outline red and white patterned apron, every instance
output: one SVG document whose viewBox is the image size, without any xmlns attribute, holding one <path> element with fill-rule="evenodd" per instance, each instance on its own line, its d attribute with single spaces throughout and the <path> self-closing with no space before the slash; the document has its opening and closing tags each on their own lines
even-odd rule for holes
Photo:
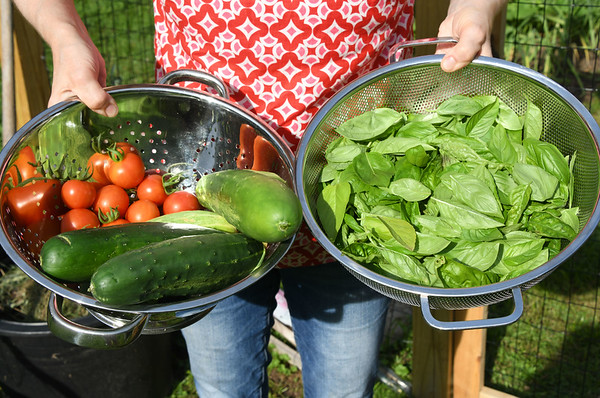
<svg viewBox="0 0 600 398">
<path fill-rule="evenodd" d="M 294 150 L 309 121 L 323 103 L 342 87 L 364 73 L 388 63 L 389 49 L 394 43 L 412 38 L 413 0 L 227 0 L 154 0 L 155 26 L 156 78 L 176 69 L 193 69 L 206 71 L 220 78 L 228 85 L 232 99 L 264 119 Z M 333 261 L 332 257 L 320 247 L 304 225 L 286 257 L 280 262 L 279 266 L 297 266 L 319 264 Z M 184 84 L 193 88 L 193 82 Z"/>
</svg>

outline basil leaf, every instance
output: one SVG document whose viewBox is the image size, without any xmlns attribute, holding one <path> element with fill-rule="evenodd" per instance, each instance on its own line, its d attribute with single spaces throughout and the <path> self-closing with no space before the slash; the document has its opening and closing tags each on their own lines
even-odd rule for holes
<svg viewBox="0 0 600 398">
<path fill-rule="evenodd" d="M 459 225 L 463 228 L 471 229 L 484 228 L 493 228 L 503 226 L 504 224 L 494 219 L 476 211 L 469 207 L 462 204 L 441 200 L 433 196 L 429 200 L 434 202 L 440 211 L 441 217 L 449 220 Z"/>
<path fill-rule="evenodd" d="M 460 241 L 457 245 L 447 252 L 446 257 L 468 265 L 481 271 L 485 271 L 493 266 L 497 262 L 500 249 L 500 242 L 476 242 Z"/>
<path fill-rule="evenodd" d="M 467 116 L 471 116 L 480 110 L 482 107 L 477 101 L 470 97 L 462 95 L 454 95 L 443 102 L 437 107 L 436 112 L 440 115 L 454 116 L 457 115 Z"/>
<path fill-rule="evenodd" d="M 395 154 L 399 155 L 404 154 L 409 150 L 415 147 L 420 147 L 429 151 L 435 150 L 435 148 L 422 142 L 419 138 L 411 137 L 392 136 L 380 141 L 378 141 L 370 148 L 371 152 L 377 152 L 383 154 Z"/>
<path fill-rule="evenodd" d="M 507 214 L 506 221 L 506 225 L 509 226 L 519 223 L 524 212 L 531 199 L 532 190 L 530 185 L 520 185 L 513 189 L 510 194 L 509 198 L 511 206 Z"/>
<path fill-rule="evenodd" d="M 533 163 L 558 178 L 562 182 L 566 184 L 570 183 L 571 173 L 568 161 L 560 152 L 556 146 L 547 142 L 527 138 L 523 140 L 523 145 L 526 150 L 528 155 L 535 162 Z"/>
<path fill-rule="evenodd" d="M 502 126 L 498 125 L 493 130 L 491 134 L 491 138 L 488 144 L 488 148 L 498 162 L 510 164 L 518 162 L 518 155 L 516 150 L 508 136 L 505 129 Z"/>
<path fill-rule="evenodd" d="M 523 126 L 521 120 L 514 110 L 510 108 L 507 104 L 500 100 L 499 104 L 498 121 L 497 119 L 498 124 L 508 130 L 513 130 L 517 131 L 522 130 Z"/>
<path fill-rule="evenodd" d="M 439 131 L 431 122 L 427 121 L 412 121 L 407 123 L 403 126 L 396 132 L 396 136 L 406 138 L 417 138 L 421 144 L 428 143 L 432 140 L 439 135 Z"/>
<path fill-rule="evenodd" d="M 402 178 L 391 182 L 389 188 L 390 192 L 395 195 L 399 196 L 405 200 L 412 202 L 416 202 L 424 200 L 431 195 L 431 190 L 423 184 L 417 180 L 410 178 Z"/>
<path fill-rule="evenodd" d="M 543 128 L 542 123 L 543 125 L 542 113 L 539 107 L 529 100 L 527 102 L 527 108 L 524 119 L 523 127 L 524 138 L 531 138 L 539 140 L 541 136 Z"/>
<path fill-rule="evenodd" d="M 428 163 L 429 157 L 425 149 L 422 145 L 418 145 L 407 150 L 405 155 L 408 161 L 418 167 L 425 167 Z"/>
<path fill-rule="evenodd" d="M 344 145 L 340 145 L 325 152 L 325 158 L 328 163 L 351 163 L 354 158 L 363 152 L 363 148 L 352 141 L 347 141 L 351 144 Z"/>
<path fill-rule="evenodd" d="M 473 176 L 468 174 L 449 173 L 444 175 L 441 179 L 441 184 L 444 184 L 449 190 L 453 192 L 454 198 L 458 200 L 462 203 L 479 212 L 498 219 L 503 220 L 502 208 L 494 194 L 484 182 Z"/>
<path fill-rule="evenodd" d="M 480 286 L 491 284 L 499 280 L 497 276 L 492 274 L 486 273 L 480 270 L 453 260 L 448 260 L 444 265 L 440 266 L 439 273 L 446 287 L 453 288 L 464 288 Z"/>
<path fill-rule="evenodd" d="M 385 260 L 378 264 L 378 268 L 391 277 L 418 284 L 430 286 L 437 277 L 429 272 L 423 267 L 419 261 L 408 255 L 390 250 L 382 249 L 381 254 L 382 258 Z"/>
<path fill-rule="evenodd" d="M 416 180 L 420 180 L 423 173 L 423 169 L 414 165 L 407 160 L 406 157 L 401 157 L 396 160 L 395 167 L 395 173 L 393 179 L 396 180 L 403 178 L 411 178 Z"/>
<path fill-rule="evenodd" d="M 450 239 L 455 239 L 461 236 L 461 232 L 462 230 L 459 224 L 449 220 L 434 216 L 426 215 L 422 215 L 415 217 L 415 222 L 420 228 L 422 232 Z"/>
<path fill-rule="evenodd" d="M 557 178 L 540 167 L 534 165 L 519 163 L 513 164 L 513 176 L 515 181 L 519 184 L 529 184 L 532 189 L 532 199 L 541 202 L 545 201 L 553 197 L 558 187 L 559 180 Z"/>
<path fill-rule="evenodd" d="M 385 216 L 367 214 L 363 216 L 361 224 L 363 228 L 372 232 L 377 238 L 384 240 L 394 239 L 411 251 L 414 249 L 416 238 L 416 232 L 411 224 L 404 220 Z"/>
<path fill-rule="evenodd" d="M 554 216 L 548 212 L 537 212 L 530 215 L 527 225 L 527 229 L 540 235 L 546 237 L 573 240 L 576 235 L 576 231 L 570 226 L 559 218 Z"/>
<path fill-rule="evenodd" d="M 317 213 L 320 221 L 325 233 L 330 240 L 335 240 L 340 227 L 344 218 L 351 191 L 350 184 L 341 182 L 341 183 L 328 185 L 324 187 L 317 199 Z"/>
<path fill-rule="evenodd" d="M 390 131 L 396 125 L 404 121 L 405 117 L 404 114 L 389 108 L 377 108 L 363 113 L 346 121 L 336 128 L 336 132 L 342 136 L 355 141 L 362 141 L 371 140 L 379 137 Z"/>
<path fill-rule="evenodd" d="M 353 165 L 358 176 L 367 184 L 376 186 L 385 187 L 389 185 L 391 178 L 394 174 L 394 165 L 385 157 L 382 154 L 374 152 L 365 152 L 356 157 L 353 161 Z"/>
<path fill-rule="evenodd" d="M 525 262 L 530 260 L 536 257 L 544 247 L 545 241 L 544 239 L 536 238 L 523 240 L 507 240 L 503 243 L 502 262 L 509 267 L 514 268 Z"/>
<path fill-rule="evenodd" d="M 470 117 L 466 125 L 466 133 L 469 137 L 476 138 L 481 138 L 487 136 L 493 127 L 498 116 L 499 108 L 499 101 L 496 99 L 495 101 L 486 106 Z"/>
</svg>

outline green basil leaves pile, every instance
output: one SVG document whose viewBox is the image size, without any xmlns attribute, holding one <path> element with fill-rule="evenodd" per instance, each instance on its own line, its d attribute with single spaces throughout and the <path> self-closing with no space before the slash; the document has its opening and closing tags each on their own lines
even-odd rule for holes
<svg viewBox="0 0 600 398">
<path fill-rule="evenodd" d="M 445 100 L 434 112 L 423 114 L 408 114 L 384 107 L 368 111 L 345 122 L 336 129 L 340 136 L 327 147 L 325 154 L 326 162 L 321 175 L 322 190 L 317 200 L 318 219 L 326 235 L 343 253 L 377 272 L 395 279 L 420 285 L 451 288 L 479 286 L 513 278 L 544 264 L 561 250 L 561 240 L 573 241 L 579 230 L 578 209 L 572 206 L 574 153 L 565 157 L 554 145 L 540 140 L 543 126 L 540 108 L 529 102 L 525 115 L 519 116 L 495 95 L 470 97 L 458 95 Z"/>
</svg>

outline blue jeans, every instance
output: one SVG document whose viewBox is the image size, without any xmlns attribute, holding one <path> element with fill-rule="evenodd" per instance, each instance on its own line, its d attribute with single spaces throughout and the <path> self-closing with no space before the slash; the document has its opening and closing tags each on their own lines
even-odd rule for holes
<svg viewBox="0 0 600 398">
<path fill-rule="evenodd" d="M 268 344 L 276 303 L 275 296 L 282 282 L 291 317 L 297 348 L 301 358 L 304 393 L 305 397 L 327 398 L 338 397 L 372 397 L 378 362 L 379 345 L 382 339 L 389 300 L 363 284 L 337 263 L 293 269 L 273 270 L 256 283 L 238 294 L 221 301 L 207 316 L 182 331 L 187 345 L 191 368 L 199 396 L 213 398 L 268 397 L 268 381 L 267 366 L 271 359 L 268 352 Z"/>
</svg>

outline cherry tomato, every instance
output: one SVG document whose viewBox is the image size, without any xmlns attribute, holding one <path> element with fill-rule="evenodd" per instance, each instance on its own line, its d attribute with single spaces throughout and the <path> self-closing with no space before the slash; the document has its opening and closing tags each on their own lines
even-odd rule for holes
<svg viewBox="0 0 600 398">
<path fill-rule="evenodd" d="M 137 200 L 130 205 L 125 215 L 125 219 L 131 222 L 144 222 L 160 216 L 160 211 L 157 205 L 153 202 L 149 200 Z"/>
<path fill-rule="evenodd" d="M 69 210 L 66 214 L 63 215 L 61 222 L 61 232 L 65 232 L 69 231 L 82 229 L 87 228 L 96 228 L 100 226 L 100 223 L 96 213 L 95 213 L 89 209 L 83 208 L 77 208 Z"/>
<path fill-rule="evenodd" d="M 129 206 L 129 196 L 123 188 L 113 184 L 112 184 L 101 187 L 97 192 L 93 207 L 93 208 L 96 213 L 100 211 L 105 214 L 108 214 L 113 209 L 117 209 L 122 217 L 125 214 Z"/>
<path fill-rule="evenodd" d="M 64 205 L 61 199 L 61 184 L 59 180 L 53 179 L 44 179 L 42 180 L 34 180 L 23 186 L 12 188 L 6 194 L 8 207 L 13 218 L 19 227 L 23 227 L 31 225 L 44 219 L 64 213 Z"/>
<path fill-rule="evenodd" d="M 118 142 L 114 145 L 117 150 L 122 149 L 124 154 L 125 153 L 131 152 L 136 154 L 139 155 L 139 152 L 135 146 L 127 142 Z"/>
<path fill-rule="evenodd" d="M 168 195 L 163 204 L 163 213 L 166 214 L 176 213 L 177 212 L 191 210 L 200 210 L 201 206 L 198 201 L 195 195 L 187 191 L 177 191 Z"/>
<path fill-rule="evenodd" d="M 119 218 L 115 220 L 107 223 L 102 224 L 102 227 L 112 226 L 116 225 L 120 225 L 129 223 L 129 221 L 123 218 Z"/>
<path fill-rule="evenodd" d="M 80 208 L 90 208 L 94 203 L 96 195 L 96 188 L 92 182 L 79 180 L 69 180 L 64 182 L 61 189 L 61 197 L 65 205 L 71 209 Z"/>
<path fill-rule="evenodd" d="M 158 205 L 162 205 L 167 197 L 167 194 L 164 188 L 163 181 L 161 175 L 155 174 L 148 174 L 144 179 L 137 187 L 137 195 L 138 199 L 143 200 L 150 200 Z"/>
<path fill-rule="evenodd" d="M 120 160 L 116 161 L 111 159 L 108 164 L 108 170 L 107 175 L 112 183 L 126 189 L 135 188 L 145 178 L 145 166 L 140 156 L 132 152 L 126 152 Z"/>
<path fill-rule="evenodd" d="M 38 172 L 36 164 L 37 164 L 35 153 L 30 146 L 24 146 L 18 153 L 7 173 L 13 185 L 17 185 L 21 182 L 33 177 L 42 177 L 41 173 Z"/>
<path fill-rule="evenodd" d="M 91 172 L 91 180 L 94 181 L 96 186 L 102 186 L 107 185 L 111 183 L 106 174 L 106 170 L 108 162 L 110 159 L 108 155 L 103 153 L 95 152 L 88 160 L 87 165 Z"/>
</svg>

